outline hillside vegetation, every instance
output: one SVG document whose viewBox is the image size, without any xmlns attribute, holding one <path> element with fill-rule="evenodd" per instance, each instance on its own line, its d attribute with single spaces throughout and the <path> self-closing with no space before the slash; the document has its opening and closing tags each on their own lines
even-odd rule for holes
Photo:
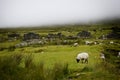
<svg viewBox="0 0 120 80">
<path fill-rule="evenodd" d="M 120 40 L 119 42 L 120 36 L 120 31 L 119 25 L 97 24 L 95 25 L 69 25 L 44 27 L 19 28 L 13 28 L 7 29 L 4 28 L 0 29 L 0 80 L 119 80 L 120 78 L 120 57 L 118 57 L 118 52 L 120 52 Z M 88 64 L 77 63 L 76 61 L 76 57 L 79 52 L 87 52 L 89 55 L 89 60 Z M 100 55 L 101 51 L 105 54 L 105 61 L 104 61 L 100 59 Z M 86 40 L 91 42 L 91 44 L 86 44 Z M 36 37 L 32 36 L 34 37 L 29 36 L 29 34 L 35 35 Z M 74 47 L 74 43 L 78 43 L 78 45 Z M 25 38 L 26 33 L 28 36 L 26 37 Z M 36 38 L 38 39 L 33 39 Z"/>
</svg>

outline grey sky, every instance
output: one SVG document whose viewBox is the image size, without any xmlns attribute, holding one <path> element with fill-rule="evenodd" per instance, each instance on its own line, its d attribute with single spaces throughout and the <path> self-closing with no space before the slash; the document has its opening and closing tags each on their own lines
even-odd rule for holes
<svg viewBox="0 0 120 80">
<path fill-rule="evenodd" d="M 76 23 L 86 22 L 99 20 L 107 18 L 118 17 L 120 17 L 120 0 L 0 0 L 0 27 L 7 27 L 28 26 L 34 25 L 59 24 Z"/>
</svg>

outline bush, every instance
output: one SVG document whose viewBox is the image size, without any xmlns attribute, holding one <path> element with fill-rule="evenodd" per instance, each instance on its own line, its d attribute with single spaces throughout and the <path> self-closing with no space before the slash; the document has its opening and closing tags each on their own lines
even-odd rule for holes
<svg viewBox="0 0 120 80">
<path fill-rule="evenodd" d="M 115 71 L 113 72 L 118 74 L 119 73 L 120 75 L 120 58 L 117 57 L 118 53 L 120 50 L 119 44 L 113 44 L 115 45 L 111 44 L 113 45 L 109 44 L 107 45 L 105 45 L 104 48 L 104 53 L 106 58 L 106 62 L 109 64 L 111 64 L 115 66 L 114 68 Z M 113 70 L 114 69 L 109 69 L 109 70 Z M 110 72 L 111 72 L 112 71 L 110 71 Z"/>
</svg>

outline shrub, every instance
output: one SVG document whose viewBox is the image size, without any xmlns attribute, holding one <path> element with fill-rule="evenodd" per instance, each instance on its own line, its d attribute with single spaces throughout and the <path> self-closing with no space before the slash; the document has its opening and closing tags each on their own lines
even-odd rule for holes
<svg viewBox="0 0 120 80">
<path fill-rule="evenodd" d="M 115 71 L 113 72 L 118 74 L 119 73 L 120 75 L 120 69 L 119 71 L 120 65 L 120 58 L 117 57 L 119 50 L 120 52 L 119 44 L 113 44 L 115 45 L 108 44 L 110 45 L 105 45 L 104 48 L 104 53 L 106 57 L 106 60 L 107 64 L 111 64 L 115 67 L 114 68 Z M 114 70 L 111 68 L 107 69 L 109 70 Z M 116 71 L 116 69 L 117 69 L 117 70 Z M 110 72 L 111 72 L 112 71 L 110 71 Z"/>
</svg>

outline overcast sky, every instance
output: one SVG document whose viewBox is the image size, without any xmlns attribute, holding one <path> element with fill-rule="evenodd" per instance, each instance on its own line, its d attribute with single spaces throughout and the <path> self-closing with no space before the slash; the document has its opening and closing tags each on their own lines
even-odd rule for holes
<svg viewBox="0 0 120 80">
<path fill-rule="evenodd" d="M 116 17 L 120 17 L 120 0 L 0 0 L 0 27 L 10 27 L 27 26 L 45 25 L 58 24 L 78 23 L 89 22 L 103 19 Z"/>
</svg>

